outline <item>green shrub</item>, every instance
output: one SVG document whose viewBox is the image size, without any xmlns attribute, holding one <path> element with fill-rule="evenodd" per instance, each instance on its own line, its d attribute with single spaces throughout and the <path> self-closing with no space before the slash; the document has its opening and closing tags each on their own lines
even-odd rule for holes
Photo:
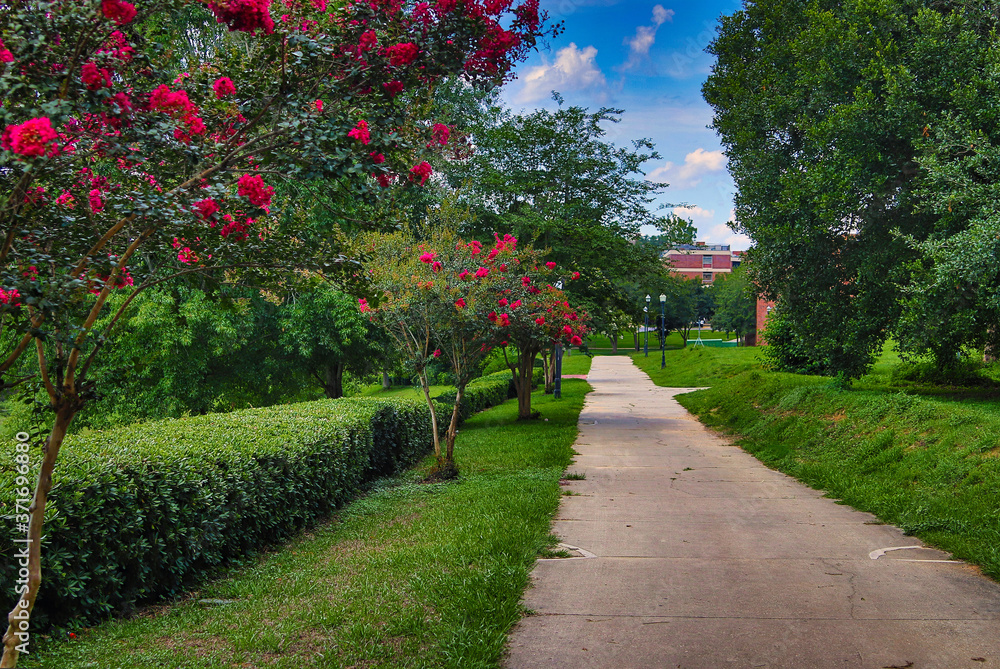
<svg viewBox="0 0 1000 669">
<path fill-rule="evenodd" d="M 367 481 L 395 472 L 425 454 L 431 443 L 429 413 L 419 402 L 399 399 L 353 399 L 329 400 L 155 422 L 69 437 L 63 449 L 47 511 L 43 553 L 43 584 L 32 621 L 41 626 L 66 623 L 72 619 L 96 620 L 113 613 L 129 613 L 136 605 L 179 594 L 215 568 L 288 538 L 357 494 Z M 12 456 L 0 461 L 0 570 L 3 583 L 14 584 L 17 564 L 13 557 L 14 470 Z M 9 609 L 15 603 L 9 586 L 0 600 Z"/>
<path fill-rule="evenodd" d="M 514 385 L 512 373 L 508 369 L 483 376 L 469 383 L 465 390 L 460 407 L 460 420 L 464 421 L 473 414 L 501 403 L 507 399 L 516 397 L 516 390 Z M 448 391 L 433 398 L 447 410 L 447 418 L 450 414 L 457 391 Z M 532 387 L 537 388 L 543 381 L 543 371 L 539 368 L 533 371 Z"/>
</svg>

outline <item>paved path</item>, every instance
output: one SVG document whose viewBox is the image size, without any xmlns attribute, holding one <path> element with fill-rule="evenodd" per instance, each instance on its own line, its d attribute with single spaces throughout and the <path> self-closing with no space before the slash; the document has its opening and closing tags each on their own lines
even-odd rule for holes
<svg viewBox="0 0 1000 669">
<path fill-rule="evenodd" d="M 805 669 L 911 667 L 915 669 L 1000 668 L 1000 587 L 962 563 L 933 562 L 950 556 L 927 548 L 890 551 L 873 560 L 878 550 L 920 544 L 895 528 L 877 524 L 875 517 L 839 504 L 779 473 L 704 429 L 672 397 L 686 390 L 658 388 L 625 357 L 595 357 L 589 379 L 594 388 L 581 415 L 576 464 L 570 469 L 587 475 L 569 486 L 578 496 L 564 497 L 553 529 L 565 542 L 597 556 L 539 561 L 525 603 L 537 613 L 520 622 L 511 639 L 507 669 L 572 667 L 717 669 L 724 668 Z"/>
</svg>

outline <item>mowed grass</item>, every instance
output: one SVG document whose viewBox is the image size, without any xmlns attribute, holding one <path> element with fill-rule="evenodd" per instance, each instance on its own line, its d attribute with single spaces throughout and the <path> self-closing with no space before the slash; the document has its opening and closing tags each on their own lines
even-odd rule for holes
<svg viewBox="0 0 1000 669">
<path fill-rule="evenodd" d="M 901 363 L 889 350 L 873 371 L 849 390 L 839 390 L 830 378 L 763 371 L 753 357 L 753 349 L 698 349 L 668 353 L 667 370 L 659 371 L 659 360 L 634 358 L 659 385 L 711 388 L 679 396 L 678 400 L 707 425 L 731 433 L 739 445 L 765 463 L 905 531 L 981 567 L 989 576 L 1000 580 L 1000 407 L 995 388 L 964 389 L 893 381 L 893 369 Z"/>
<path fill-rule="evenodd" d="M 608 336 L 595 334 L 587 338 L 587 348 L 598 350 L 611 349 L 611 342 Z M 635 348 L 635 339 L 636 333 L 631 332 L 621 334 L 618 339 L 618 348 L 620 352 L 625 353 Z M 683 338 L 678 332 L 670 332 L 666 338 L 666 349 L 683 349 Z M 702 330 L 701 335 L 702 339 L 713 339 L 732 340 L 736 338 L 735 333 L 728 333 L 706 330 Z M 652 329 L 649 333 L 649 340 L 650 355 L 654 349 L 659 350 L 658 337 Z M 645 333 L 639 333 L 639 344 L 641 349 L 646 342 Z M 689 339 L 697 339 L 699 330 L 695 329 L 690 332 Z"/>
<path fill-rule="evenodd" d="M 589 373 L 591 367 L 592 359 L 590 356 L 577 352 L 575 352 L 570 355 L 564 355 L 562 361 L 562 375 L 585 375 Z"/>
<path fill-rule="evenodd" d="M 253 565 L 208 585 L 184 601 L 147 610 L 140 616 L 77 632 L 76 639 L 44 642 L 20 663 L 24 667 L 94 668 L 339 667 L 497 667 L 509 629 L 523 615 L 520 598 L 537 555 L 550 544 L 550 522 L 560 497 L 559 479 L 570 462 L 580 410 L 589 387 L 583 380 L 565 380 L 561 402 L 537 392 L 532 400 L 544 420 L 517 422 L 515 401 L 473 416 L 460 431 L 455 455 L 463 476 L 450 483 L 419 483 L 431 460 L 407 475 L 381 484 L 368 495 L 344 508 L 335 518 Z M 221 600 L 225 603 L 198 603 L 199 599 Z"/>
<path fill-rule="evenodd" d="M 760 349 L 755 347 L 716 348 L 712 347 L 689 347 L 683 349 L 666 351 L 665 356 L 666 367 L 661 370 L 661 352 L 650 350 L 648 357 L 641 353 L 631 353 L 632 360 L 658 385 L 683 388 L 708 386 L 748 370 L 760 368 Z"/>
</svg>

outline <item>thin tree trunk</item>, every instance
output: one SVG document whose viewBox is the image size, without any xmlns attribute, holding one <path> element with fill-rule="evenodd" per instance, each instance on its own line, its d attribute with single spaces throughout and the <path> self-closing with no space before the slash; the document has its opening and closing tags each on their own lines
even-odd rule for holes
<svg viewBox="0 0 1000 669">
<path fill-rule="evenodd" d="M 544 390 L 545 394 L 552 394 L 554 391 L 554 359 L 549 350 L 544 348 L 541 353 L 543 368 Z"/>
<path fill-rule="evenodd" d="M 383 370 L 382 375 L 382 390 L 389 390 L 391 387 L 391 380 L 389 374 Z"/>
<path fill-rule="evenodd" d="M 616 331 L 611 334 L 611 343 L 612 353 L 615 354 L 618 352 L 618 343 L 617 341 L 619 333 Z"/>
<path fill-rule="evenodd" d="M 454 470 L 454 447 L 457 434 L 457 429 L 460 416 L 460 404 L 464 394 L 464 385 L 457 389 L 454 405 L 450 422 L 446 436 L 446 447 L 445 466 Z"/>
<path fill-rule="evenodd" d="M 345 364 L 341 363 L 324 366 L 324 390 L 327 397 L 331 399 L 335 399 L 343 397 L 343 376 Z"/>
<path fill-rule="evenodd" d="M 995 324 L 988 326 L 987 335 L 984 353 L 984 362 L 989 363 L 995 362 L 1000 356 L 1000 328 Z"/>
<path fill-rule="evenodd" d="M 20 652 L 26 648 L 30 618 L 37 596 L 41 581 L 41 548 L 42 528 L 48 495 L 52 487 L 52 472 L 68 428 L 79 407 L 77 401 L 63 398 L 56 410 L 56 420 L 43 448 L 43 458 L 33 498 L 28 510 L 29 520 L 26 542 L 27 563 L 26 568 L 22 565 L 20 573 L 26 579 L 18 578 L 18 585 L 27 587 L 8 617 L 9 626 L 3 638 L 3 654 L 0 660 L 0 667 L 7 668 L 16 667 Z M 23 549 L 14 553 L 20 560 L 24 560 Z"/>
<path fill-rule="evenodd" d="M 429 385 L 427 380 L 426 371 L 422 370 L 418 375 L 425 398 L 430 411 L 432 424 L 433 439 L 435 455 L 440 464 L 442 460 L 439 434 L 435 408 L 432 400 L 430 396 Z"/>
<path fill-rule="evenodd" d="M 528 355 L 528 352 L 521 352 L 519 356 L 518 365 L 518 371 L 516 383 L 518 398 L 518 415 L 519 419 L 528 419 L 532 418 L 531 405 L 532 381 L 533 363 L 536 354 Z"/>
</svg>

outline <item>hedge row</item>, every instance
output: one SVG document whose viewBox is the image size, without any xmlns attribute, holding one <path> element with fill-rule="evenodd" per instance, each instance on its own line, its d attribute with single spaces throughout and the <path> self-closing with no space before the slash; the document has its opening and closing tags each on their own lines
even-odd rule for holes
<svg viewBox="0 0 1000 669">
<path fill-rule="evenodd" d="M 47 514 L 43 553 L 43 583 L 34 620 L 38 625 L 61 624 L 72 618 L 93 620 L 131 611 L 136 605 L 179 594 L 216 567 L 287 539 L 357 494 L 366 481 L 398 471 L 426 453 L 432 441 L 428 410 L 420 402 L 394 399 L 351 399 L 303 403 L 149 423 L 70 437 L 62 450 Z M 17 564 L 13 559 L 13 457 L 0 461 L 0 582 L 6 584 L 0 603 L 11 609 Z"/>
<path fill-rule="evenodd" d="M 511 372 L 506 370 L 486 375 L 474 380 L 467 385 L 460 405 L 460 420 L 463 421 L 474 414 L 503 402 L 507 399 L 516 397 L 516 390 Z M 451 415 L 451 409 L 454 405 L 456 391 L 447 391 L 434 399 L 443 406 L 444 412 L 439 415 L 439 422 L 447 426 L 447 421 Z M 533 370 L 532 388 L 538 387 L 543 382 L 543 371 L 540 367 Z"/>
</svg>

